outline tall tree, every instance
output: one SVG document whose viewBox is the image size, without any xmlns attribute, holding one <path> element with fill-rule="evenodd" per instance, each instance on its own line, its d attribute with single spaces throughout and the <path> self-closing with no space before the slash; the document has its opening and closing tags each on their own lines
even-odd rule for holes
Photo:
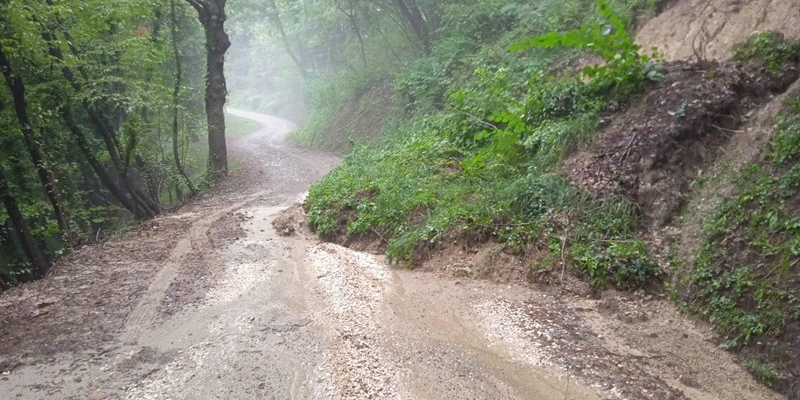
<svg viewBox="0 0 800 400">
<path fill-rule="evenodd" d="M 137 218 L 149 218 L 160 214 L 160 208 L 157 203 L 141 190 L 131 178 L 128 173 L 130 161 L 130 155 L 134 146 L 129 146 L 127 158 L 121 155 L 119 139 L 116 130 L 108 117 L 103 113 L 102 108 L 94 104 L 87 99 L 82 99 L 81 103 L 89 118 L 96 134 L 104 143 L 112 165 L 119 178 L 121 185 L 131 196 L 134 206 L 133 211 Z M 53 58 L 61 63 L 61 70 L 64 77 L 77 93 L 84 91 L 82 82 L 90 82 L 90 77 L 83 67 L 78 69 L 83 79 L 81 83 L 66 61 L 53 34 L 48 27 L 42 26 L 42 36 L 48 47 L 48 52 Z M 75 58 L 80 59 L 80 55 L 69 33 L 64 29 L 65 38 Z M 73 126 L 69 129 L 74 133 Z"/>
<path fill-rule="evenodd" d="M 347 17 L 353 31 L 357 38 L 363 66 L 366 70 L 367 66 L 367 57 L 363 37 L 361 32 L 362 30 L 357 19 L 357 3 L 353 0 L 347 0 L 347 6 L 343 5 L 339 0 L 334 0 L 337 9 Z"/>
<path fill-rule="evenodd" d="M 225 123 L 224 108 L 227 96 L 226 82 L 224 72 L 224 66 L 225 54 L 231 44 L 224 27 L 226 19 L 225 8 L 226 0 L 185 0 L 197 11 L 200 22 L 204 30 L 206 41 L 207 62 L 205 103 L 208 126 L 209 160 L 209 166 L 214 180 L 218 180 L 227 175 L 228 170 L 227 151 L 225 137 Z"/>
<path fill-rule="evenodd" d="M 280 10 L 275 0 L 267 0 L 267 15 L 273 26 L 277 29 L 284 47 L 287 53 L 298 68 L 299 73 L 305 78 L 307 77 L 306 66 L 295 53 L 287 37 L 286 31 L 280 14 Z"/>
<path fill-rule="evenodd" d="M 191 147 L 170 146 L 176 132 L 192 135 L 203 123 L 196 122 L 202 116 L 205 63 L 204 37 L 194 9 L 182 0 L 171 0 L 177 6 L 172 35 L 167 34 L 170 0 L 0 0 L 0 190 L 0 253 L 26 256 L 41 277 L 50 259 L 71 242 L 95 239 L 98 229 L 127 220 L 153 217 L 160 211 L 161 200 L 172 199 L 172 193 L 196 189 L 186 178 L 209 165 L 191 156 Z M 15 284 L 34 275 L 13 273 L 23 266 L 14 258 L 0 256 L 0 271 L 8 271 L 0 285 Z M 207 26 L 214 26 L 215 17 L 203 18 Z"/>
<path fill-rule="evenodd" d="M 192 195 L 197 195 L 197 190 L 187 174 L 182 164 L 179 148 L 179 120 L 180 100 L 181 86 L 183 82 L 183 71 L 182 64 L 178 42 L 177 26 L 176 5 L 176 0 L 170 0 L 170 28 L 173 54 L 175 63 L 175 81 L 173 89 L 172 120 L 172 145 L 174 162 L 178 173 L 183 180 Z"/>
<path fill-rule="evenodd" d="M 410 26 L 422 45 L 425 53 L 429 53 L 431 48 L 431 42 L 428 24 L 419 7 L 414 0 L 392 0 L 403 17 Z"/>
<path fill-rule="evenodd" d="M 13 97 L 15 111 L 23 138 L 24 143 L 47 197 L 50 202 L 64 242 L 70 243 L 72 239 L 67 215 L 63 205 L 56 180 L 52 172 L 48 169 L 40 142 L 36 139 L 33 125 L 29 116 L 25 85 L 22 77 L 14 72 L 2 44 L 0 44 L 0 70 Z"/>
<path fill-rule="evenodd" d="M 42 253 L 25 220 L 16 198 L 11 192 L 11 186 L 3 170 L 2 166 L 0 166 L 0 198 L 9 217 L 20 242 L 23 251 L 34 269 L 34 275 L 37 277 L 43 277 L 49 268 L 49 262 Z"/>
</svg>

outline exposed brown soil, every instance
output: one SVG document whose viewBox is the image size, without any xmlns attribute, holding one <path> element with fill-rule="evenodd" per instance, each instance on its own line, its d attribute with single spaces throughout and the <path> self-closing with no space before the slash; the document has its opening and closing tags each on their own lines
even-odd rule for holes
<svg viewBox="0 0 800 400">
<path fill-rule="evenodd" d="M 298 230 L 306 227 L 306 216 L 300 204 L 296 204 L 280 213 L 280 215 L 273 220 L 272 225 L 277 233 L 282 236 L 292 236 L 296 234 Z"/>
<path fill-rule="evenodd" d="M 493 282 L 523 284 L 528 282 L 532 263 L 536 258 L 532 252 L 526 252 L 525 256 L 515 254 L 508 248 L 501 244 L 488 241 L 483 238 L 468 234 L 459 229 L 452 229 L 444 237 L 441 244 L 435 248 L 427 248 L 422 251 L 414 251 L 418 258 L 415 265 L 419 265 L 420 270 L 434 272 L 459 278 L 474 279 L 487 279 Z"/>
<path fill-rule="evenodd" d="M 785 99 L 800 94 L 800 81 L 796 81 L 783 94 L 776 96 L 761 109 L 745 115 L 745 120 L 739 131 L 722 149 L 721 153 L 712 165 L 703 172 L 705 182 L 691 195 L 690 206 L 680 222 L 680 259 L 690 263 L 700 244 L 701 229 L 711 220 L 714 208 L 718 206 L 721 200 L 730 198 L 734 193 L 734 180 L 745 166 L 760 159 L 765 148 L 774 135 L 775 119 L 783 108 Z"/>
<path fill-rule="evenodd" d="M 784 94 L 774 98 L 768 105 L 754 113 L 741 128 L 742 132 L 724 147 L 724 153 L 707 172 L 708 179 L 693 195 L 681 220 L 680 257 L 687 265 L 692 265 L 699 243 L 703 243 L 700 230 L 714 217 L 712 211 L 722 200 L 733 197 L 736 186 L 734 182 L 744 167 L 757 161 L 770 168 L 763 158 L 766 145 L 774 135 L 776 118 L 784 107 L 784 101 L 789 97 L 796 98 L 800 93 L 800 81 L 796 81 Z M 772 383 L 773 387 L 793 399 L 800 398 L 800 318 L 785 318 L 780 337 L 768 336 L 756 342 L 751 341 L 748 345 L 736 352 L 741 363 L 755 360 L 775 366 L 779 376 Z M 766 280 L 774 289 L 796 293 L 800 280 L 787 278 L 800 276 L 800 263 L 792 263 L 783 274 L 775 272 L 775 266 L 781 263 L 774 257 L 766 259 L 756 256 L 750 250 L 750 243 L 742 238 L 742 232 L 733 229 L 724 241 L 727 250 L 723 262 L 716 263 L 715 267 L 721 272 L 743 265 L 750 266 L 758 278 Z M 789 215 L 800 216 L 800 202 L 797 195 L 786 203 Z M 757 305 L 746 302 L 740 305 L 745 312 L 757 313 Z M 688 288 L 685 295 L 690 300 L 693 295 Z M 784 310 L 786 315 L 792 315 L 791 311 Z"/>
<path fill-rule="evenodd" d="M 728 152 L 750 152 L 749 161 L 760 149 L 738 149 L 741 143 L 749 143 L 746 123 L 759 115 L 759 108 L 784 91 L 798 76 L 797 68 L 789 65 L 780 73 L 769 73 L 759 66 L 744 66 L 731 63 L 706 62 L 700 63 L 675 62 L 667 65 L 666 80 L 652 85 L 647 95 L 632 101 L 632 108 L 607 120 L 605 128 L 593 140 L 568 157 L 563 171 L 573 184 L 599 194 L 624 196 L 639 205 L 647 223 L 642 233 L 662 267 L 667 267 L 670 247 L 681 237 L 673 219 L 685 204 L 695 182 L 705 177 Z M 718 382 L 737 378 L 718 376 L 711 378 L 707 372 L 709 351 L 717 357 L 733 357 L 715 346 L 710 351 L 689 338 L 693 332 L 709 343 L 718 344 L 720 340 L 705 323 L 687 323 L 666 300 L 604 293 L 603 300 L 594 300 L 600 293 L 565 273 L 559 273 L 559 266 L 537 270 L 532 268 L 545 252 L 530 248 L 520 255 L 489 239 L 454 230 L 436 247 L 425 244 L 414 250 L 414 263 L 419 269 L 462 280 L 485 279 L 496 283 L 533 284 L 540 290 L 574 296 L 575 303 L 588 305 L 581 314 L 594 329 L 604 330 L 625 349 L 635 348 L 643 363 L 633 363 L 668 383 L 669 390 L 657 385 L 648 388 L 653 398 L 712 398 L 703 394 L 710 390 L 723 398 L 736 398 L 737 392 L 728 390 Z M 604 381 L 603 374 L 613 367 L 604 363 L 615 358 L 615 352 L 603 353 L 588 342 L 582 342 L 582 351 L 562 354 L 578 375 L 593 381 Z M 590 335 L 582 334 L 584 319 L 562 312 L 547 314 L 555 308 L 527 305 L 520 310 L 537 310 L 531 318 L 557 321 L 557 326 L 574 335 L 547 339 L 567 342 L 584 340 Z M 341 230 L 329 239 L 353 248 L 380 248 L 379 234 L 359 237 L 347 236 L 344 224 L 349 217 L 343 214 Z M 637 384 L 632 375 L 631 380 L 614 386 L 625 396 L 640 398 L 644 392 L 627 391 L 626 387 L 647 388 L 653 381 L 646 378 Z M 649 362 L 641 350 L 664 357 L 666 364 Z M 677 357 L 668 349 L 684 345 L 695 349 Z M 765 342 L 755 352 L 767 352 L 775 347 Z M 580 363 L 585 359 L 604 360 L 596 365 Z M 798 397 L 786 388 L 781 389 L 792 398 Z M 748 350 L 739 355 L 741 363 L 747 356 Z M 762 147 L 767 140 L 761 136 L 758 140 Z M 621 368 L 631 367 L 620 359 Z M 537 285 L 559 283 L 556 287 Z"/>
<path fill-rule="evenodd" d="M 651 229 L 658 229 L 668 224 L 682 205 L 693 183 L 719 154 L 720 148 L 736 134 L 743 117 L 751 110 L 766 102 L 772 94 L 782 92 L 797 76 L 797 69 L 789 69 L 782 79 L 773 78 L 759 69 L 742 67 L 732 63 L 707 63 L 703 65 L 678 62 L 669 64 L 665 80 L 652 86 L 644 98 L 636 100 L 632 109 L 619 116 L 614 117 L 589 145 L 567 158 L 563 170 L 573 184 L 596 193 L 623 195 L 640 206 Z"/>
<path fill-rule="evenodd" d="M 623 115 L 614 118 L 590 145 L 568 158 L 564 170 L 572 182 L 586 189 L 601 193 L 624 195 L 640 206 L 649 226 L 641 232 L 660 265 L 677 279 L 687 275 L 686 271 L 669 271 L 673 264 L 668 261 L 673 243 L 679 244 L 677 255 L 684 265 L 691 266 L 702 239 L 701 232 L 719 202 L 732 195 L 732 181 L 744 165 L 757 160 L 772 135 L 774 118 L 782 104 L 783 96 L 772 97 L 784 91 L 797 77 L 797 68 L 789 65 L 784 74 L 770 74 L 761 69 L 722 63 L 692 64 L 672 63 L 665 81 L 657 85 L 634 107 Z M 774 386 L 792 399 L 800 398 L 797 383 L 799 355 L 795 351 L 800 345 L 798 337 L 789 334 L 777 339 L 765 339 L 738 352 L 739 361 L 743 363 L 753 358 L 768 362 L 775 352 L 781 352 L 781 377 Z M 691 202 L 688 213 L 680 222 L 672 220 L 688 202 L 691 194 Z M 737 265 L 771 265 L 763 260 L 742 259 Z M 701 178 L 705 183 L 698 193 L 693 192 L 692 187 Z M 787 332 L 797 331 L 796 321 L 787 321 Z M 758 109 L 766 103 L 771 103 L 763 110 Z M 743 250 L 750 244 L 741 242 Z"/>
<path fill-rule="evenodd" d="M 713 60 L 724 60 L 731 57 L 733 48 L 754 33 L 765 30 L 776 30 L 784 33 L 788 39 L 800 39 L 800 3 L 794 0 L 663 0 L 661 7 L 663 11 L 654 18 L 646 22 L 638 32 L 637 41 L 645 49 L 656 47 L 670 60 L 686 60 L 696 55 Z"/>
</svg>

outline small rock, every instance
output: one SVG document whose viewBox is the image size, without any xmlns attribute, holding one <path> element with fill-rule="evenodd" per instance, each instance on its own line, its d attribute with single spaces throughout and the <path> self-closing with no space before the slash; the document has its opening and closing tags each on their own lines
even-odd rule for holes
<svg viewBox="0 0 800 400">
<path fill-rule="evenodd" d="M 298 327 L 301 327 L 309 325 L 312 321 L 313 322 L 312 320 L 307 318 L 303 318 L 303 319 L 298 320 L 294 325 Z"/>
<path fill-rule="evenodd" d="M 684 376 L 680 376 L 679 378 L 679 382 L 684 385 L 691 388 L 700 389 L 701 387 L 700 383 L 695 379 L 691 377 Z"/>
<path fill-rule="evenodd" d="M 37 304 L 37 308 L 41 309 L 42 308 L 43 308 L 56 304 L 56 301 L 54 300 L 46 300 L 48 301 L 44 301 Z"/>
<path fill-rule="evenodd" d="M 110 397 L 106 394 L 98 391 L 93 393 L 86 397 L 87 400 L 104 400 Z"/>
</svg>

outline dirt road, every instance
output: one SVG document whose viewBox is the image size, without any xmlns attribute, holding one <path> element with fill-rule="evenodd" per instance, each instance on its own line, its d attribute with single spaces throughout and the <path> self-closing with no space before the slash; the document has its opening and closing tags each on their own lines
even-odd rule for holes
<svg viewBox="0 0 800 400">
<path fill-rule="evenodd" d="M 239 168 L 214 195 L 93 247 L 81 249 L 63 259 L 48 278 L 0 294 L 0 399 L 538 399 L 777 399 L 781 398 L 754 382 L 714 341 L 713 334 L 680 316 L 666 300 L 638 294 L 608 293 L 598 299 L 516 286 L 392 269 L 380 257 L 317 241 L 304 227 L 302 211 L 297 205 L 308 186 L 339 162 L 335 157 L 290 146 L 284 141 L 293 124 L 277 118 L 230 109 L 230 113 L 259 121 L 263 129 L 230 142 L 231 153 Z"/>
</svg>

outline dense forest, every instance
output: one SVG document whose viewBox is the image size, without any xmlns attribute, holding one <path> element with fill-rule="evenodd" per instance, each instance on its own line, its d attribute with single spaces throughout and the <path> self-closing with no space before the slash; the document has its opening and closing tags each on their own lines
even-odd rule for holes
<svg viewBox="0 0 800 400">
<path fill-rule="evenodd" d="M 0 5 L 0 66 L 4 84 L 0 94 L 0 120 L 2 124 L 2 163 L 0 167 L 0 191 L 4 205 L 0 218 L 4 222 L 0 237 L 0 286 L 45 275 L 53 258 L 74 246 L 98 239 L 105 231 L 118 229 L 131 220 L 153 218 L 165 208 L 195 194 L 226 173 L 223 106 L 227 95 L 221 64 L 229 43 L 223 27 L 225 1 L 45 1 L 7 1 Z M 208 147 L 201 144 L 207 129 Z"/>
</svg>

